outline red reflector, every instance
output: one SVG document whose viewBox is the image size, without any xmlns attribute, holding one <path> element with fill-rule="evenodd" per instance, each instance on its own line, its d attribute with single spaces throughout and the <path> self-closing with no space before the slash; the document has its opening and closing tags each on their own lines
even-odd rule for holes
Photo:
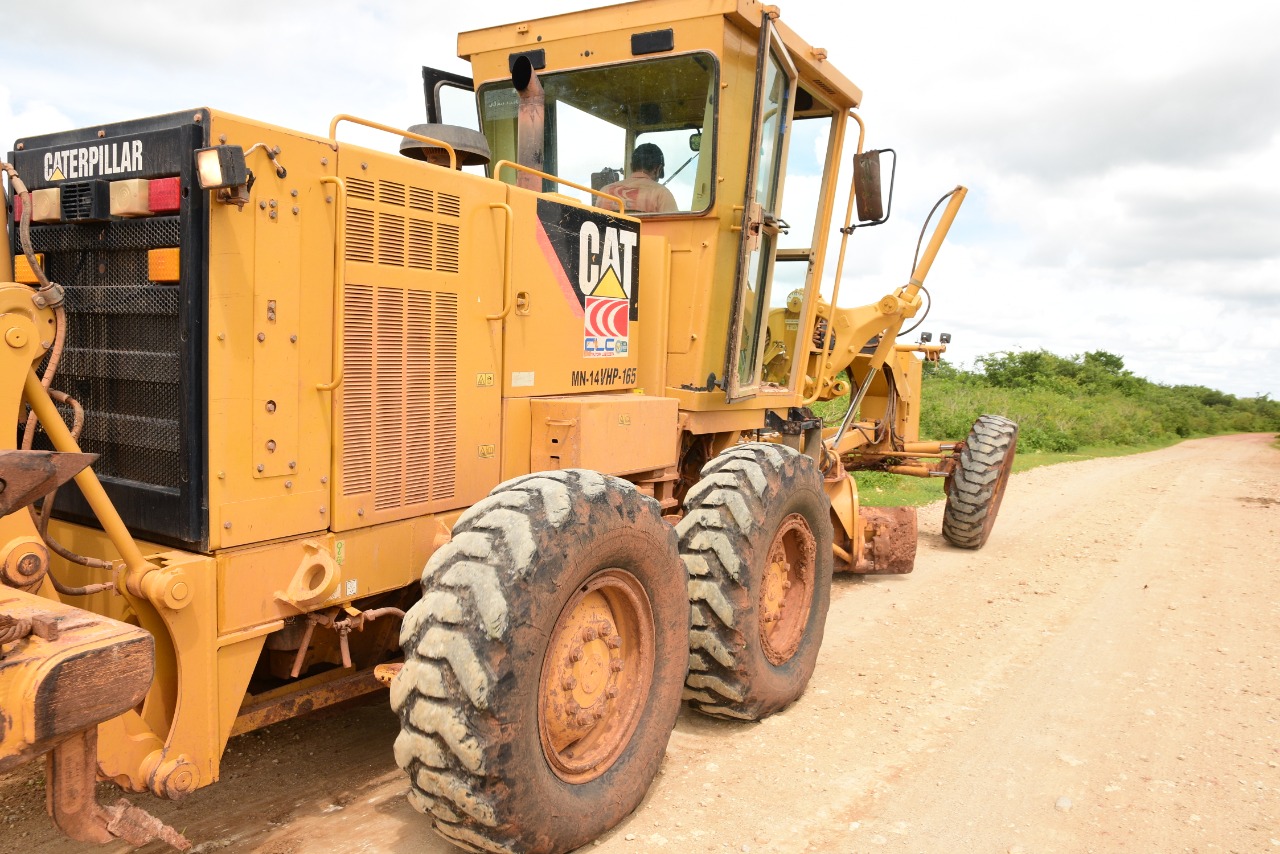
<svg viewBox="0 0 1280 854">
<path fill-rule="evenodd" d="M 21 218 L 22 208 L 22 197 L 16 194 L 13 198 L 13 222 L 19 222 Z"/>
<path fill-rule="evenodd" d="M 180 177 L 174 177 L 168 178 L 151 180 L 149 189 L 150 193 L 149 208 L 154 213 L 179 211 L 181 199 Z"/>
</svg>

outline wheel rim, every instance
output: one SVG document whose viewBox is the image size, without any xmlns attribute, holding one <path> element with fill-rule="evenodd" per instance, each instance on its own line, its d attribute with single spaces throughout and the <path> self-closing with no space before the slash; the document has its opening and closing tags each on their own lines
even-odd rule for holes
<svg viewBox="0 0 1280 854">
<path fill-rule="evenodd" d="M 648 698 L 655 662 L 655 633 L 651 606 L 645 590 L 634 576 L 620 569 L 608 569 L 592 577 L 576 591 L 557 619 L 543 662 L 539 694 L 539 731 L 543 751 L 553 771 L 566 782 L 581 783 L 594 779 L 609 769 L 629 743 Z"/>
<path fill-rule="evenodd" d="M 762 579 L 758 610 L 761 645 L 766 658 L 774 665 L 781 665 L 791 659 L 801 644 L 811 608 L 816 567 L 816 539 L 807 521 L 799 514 L 792 514 L 783 520 L 770 546 Z"/>
</svg>

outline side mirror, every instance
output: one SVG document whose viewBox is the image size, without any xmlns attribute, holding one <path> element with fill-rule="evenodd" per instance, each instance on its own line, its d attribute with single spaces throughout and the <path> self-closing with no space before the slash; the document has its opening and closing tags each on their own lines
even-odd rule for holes
<svg viewBox="0 0 1280 854">
<path fill-rule="evenodd" d="M 896 152 L 891 148 L 860 153 L 854 157 L 854 187 L 859 227 L 878 225 L 888 220 L 891 210 L 894 180 L 896 176 Z M 889 153 L 893 155 L 889 193 L 886 203 L 882 198 L 881 153 Z"/>
</svg>

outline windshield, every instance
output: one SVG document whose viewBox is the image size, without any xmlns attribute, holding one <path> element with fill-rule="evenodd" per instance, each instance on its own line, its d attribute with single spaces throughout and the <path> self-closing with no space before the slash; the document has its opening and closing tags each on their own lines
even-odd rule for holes
<svg viewBox="0 0 1280 854">
<path fill-rule="evenodd" d="M 545 172 L 622 197 L 628 211 L 637 215 L 705 212 L 712 202 L 716 71 L 714 56 L 698 53 L 603 67 L 545 74 L 538 77 L 545 92 L 544 141 Z M 484 85 L 480 91 L 481 122 L 495 161 L 516 159 L 518 95 L 509 81 Z M 585 193 L 563 185 L 555 190 L 589 203 L 602 204 Z M 499 178 L 513 184 L 514 172 L 505 169 Z"/>
</svg>

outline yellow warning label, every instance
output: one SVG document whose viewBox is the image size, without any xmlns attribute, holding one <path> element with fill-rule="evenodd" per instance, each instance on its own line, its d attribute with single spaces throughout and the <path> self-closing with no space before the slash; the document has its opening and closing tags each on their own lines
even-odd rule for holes
<svg viewBox="0 0 1280 854">
<path fill-rule="evenodd" d="M 627 299 L 627 296 L 618 277 L 613 268 L 609 267 L 602 276 L 597 286 L 592 292 L 591 296 L 621 299 Z"/>
</svg>

